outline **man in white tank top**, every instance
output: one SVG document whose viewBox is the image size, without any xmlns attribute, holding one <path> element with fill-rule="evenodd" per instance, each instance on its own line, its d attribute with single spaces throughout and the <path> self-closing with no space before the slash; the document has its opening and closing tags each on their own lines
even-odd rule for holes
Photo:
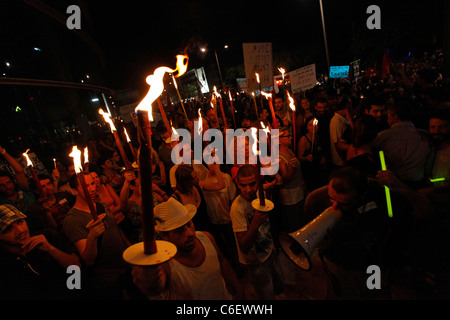
<svg viewBox="0 0 450 320">
<path fill-rule="evenodd" d="M 173 243 L 177 248 L 177 252 L 172 260 L 154 267 L 133 267 L 133 278 L 135 283 L 149 299 L 190 300 L 217 300 L 244 299 L 244 292 L 230 264 L 218 249 L 213 237 L 209 233 L 196 231 L 192 219 L 196 212 L 196 207 L 190 204 L 184 205 L 175 199 L 171 197 L 169 200 L 160 204 L 154 208 L 154 215 L 156 223 L 155 229 L 163 240 Z"/>
</svg>

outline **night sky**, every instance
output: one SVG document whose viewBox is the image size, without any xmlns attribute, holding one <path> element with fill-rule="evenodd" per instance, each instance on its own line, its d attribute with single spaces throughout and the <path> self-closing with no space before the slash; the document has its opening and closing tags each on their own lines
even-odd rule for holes
<svg viewBox="0 0 450 320">
<path fill-rule="evenodd" d="M 103 49 L 108 62 L 107 73 L 113 86 L 120 82 L 124 85 L 135 78 L 150 73 L 157 67 L 163 65 L 173 66 L 176 55 L 188 48 L 191 68 L 202 64 L 199 48 L 204 45 L 217 50 L 221 62 L 224 66 L 243 63 L 242 42 L 273 42 L 274 59 L 283 60 L 283 56 L 291 54 L 303 55 L 305 59 L 302 63 L 316 63 L 319 68 L 326 63 L 319 0 L 297 0 L 268 2 L 254 1 L 161 1 L 148 4 L 141 1 L 116 2 L 90 1 L 88 5 L 92 22 L 92 34 Z M 323 0 L 324 12 L 331 65 L 347 64 L 355 58 L 381 60 L 383 47 L 389 48 L 394 59 L 405 56 L 411 51 L 421 53 L 432 45 L 437 47 L 441 46 L 443 18 L 442 1 L 428 1 L 426 6 L 408 1 L 353 1 Z M 366 21 L 369 16 L 365 11 L 370 4 L 378 4 L 381 10 L 381 30 L 367 30 Z M 228 44 L 229 48 L 226 52 L 222 49 L 224 44 Z"/>
<path fill-rule="evenodd" d="M 59 12 L 65 20 L 69 15 L 65 12 L 68 5 L 79 3 L 83 15 L 82 30 L 88 34 L 99 47 L 104 57 L 104 65 L 100 65 L 103 84 L 115 90 L 128 88 L 132 89 L 157 67 L 163 65 L 173 67 L 176 55 L 186 50 L 190 58 L 189 67 L 196 68 L 214 60 L 213 53 L 216 48 L 224 73 L 228 67 L 243 65 L 242 42 L 272 42 L 274 66 L 280 65 L 292 70 L 314 62 L 319 73 L 324 71 L 326 60 L 319 0 L 295 0 L 266 2 L 256 1 L 202 1 L 198 0 L 180 1 L 156 1 L 148 2 L 132 0 L 124 1 L 85 0 L 81 1 L 59 0 L 41 1 Z M 404 57 L 411 51 L 416 54 L 442 47 L 444 14 L 443 0 L 431 0 L 422 5 L 409 1 L 353 1 L 323 0 L 324 14 L 331 65 L 347 64 L 357 58 L 364 64 L 380 63 L 384 47 L 389 49 L 393 59 Z M 58 41 L 52 45 L 61 47 L 68 62 L 74 70 L 83 70 L 87 64 L 87 55 L 77 49 L 81 41 L 69 30 L 30 5 L 33 1 L 6 0 L 0 3 L 1 26 L 0 30 L 2 59 L 6 59 L 11 52 L 16 55 L 26 50 L 25 46 L 43 45 L 47 32 L 39 28 L 44 19 L 57 33 Z M 370 4 L 377 4 L 381 10 L 381 30 L 368 30 L 366 26 L 367 15 L 366 10 Z M 201 54 L 199 48 L 206 46 L 210 49 L 207 54 Z M 222 49 L 225 44 L 230 47 L 226 50 Z M 46 78 L 35 73 L 34 77 Z M 32 67 L 39 67 L 39 62 Z"/>
</svg>

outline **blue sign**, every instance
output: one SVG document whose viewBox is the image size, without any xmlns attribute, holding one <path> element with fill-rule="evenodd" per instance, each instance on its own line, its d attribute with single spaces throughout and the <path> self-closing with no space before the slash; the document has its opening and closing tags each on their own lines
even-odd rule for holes
<svg viewBox="0 0 450 320">
<path fill-rule="evenodd" d="M 330 66 L 330 69 L 329 78 L 347 78 L 349 75 L 349 65 L 345 65 L 347 66 Z"/>
</svg>

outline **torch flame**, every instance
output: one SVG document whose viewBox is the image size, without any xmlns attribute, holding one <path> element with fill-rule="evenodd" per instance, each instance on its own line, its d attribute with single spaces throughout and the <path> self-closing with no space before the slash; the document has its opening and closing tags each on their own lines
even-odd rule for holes
<svg viewBox="0 0 450 320">
<path fill-rule="evenodd" d="M 228 91 L 230 101 L 232 101 L 232 98 L 231 93 L 232 92 Z"/>
<path fill-rule="evenodd" d="M 257 148 L 257 141 L 258 143 L 257 134 L 257 128 L 253 127 L 251 127 L 251 134 L 253 138 L 252 150 L 253 154 L 257 156 L 259 153 L 258 149 Z"/>
<path fill-rule="evenodd" d="M 85 163 L 89 162 L 89 159 L 88 148 L 87 145 L 84 149 L 84 161 Z"/>
<path fill-rule="evenodd" d="M 217 91 L 217 89 L 215 85 L 213 88 L 214 92 L 214 96 L 216 96 L 220 98 L 221 98 L 221 96 Z"/>
<path fill-rule="evenodd" d="M 284 79 L 285 69 L 280 67 L 278 69 L 282 74 L 282 78 L 284 82 Z"/>
<path fill-rule="evenodd" d="M 258 84 L 260 83 L 260 81 L 259 74 L 257 73 L 255 73 Z"/>
<path fill-rule="evenodd" d="M 266 134 L 269 134 L 270 130 L 269 131 L 268 127 L 266 127 L 262 121 L 260 121 L 261 127 L 262 127 L 264 132 L 266 132 Z"/>
<path fill-rule="evenodd" d="M 179 136 L 179 135 L 176 129 L 172 126 L 171 127 L 172 131 L 171 140 L 176 140 Z"/>
<path fill-rule="evenodd" d="M 175 79 L 175 77 L 172 73 L 172 77 L 174 84 L 175 88 L 178 89 L 177 83 Z"/>
<path fill-rule="evenodd" d="M 126 137 L 127 143 L 131 142 L 131 141 L 127 132 L 126 128 L 124 128 L 124 132 Z"/>
<path fill-rule="evenodd" d="M 261 94 L 264 96 L 268 99 L 270 98 L 271 99 L 272 98 L 272 94 L 270 93 L 271 94 L 261 91 Z"/>
<path fill-rule="evenodd" d="M 101 114 L 106 122 L 110 125 L 110 128 L 111 132 L 117 131 L 113 122 L 109 114 L 110 113 L 105 113 L 101 108 L 99 110 L 99 114 Z"/>
<path fill-rule="evenodd" d="M 290 96 L 289 92 L 287 90 L 287 95 L 290 102 L 289 107 L 290 105 L 291 110 L 295 112 L 296 108 L 294 103 L 294 99 Z"/>
<path fill-rule="evenodd" d="M 198 133 L 200 135 L 202 134 L 203 130 L 203 121 L 201 113 L 201 109 L 199 107 L 198 111 L 199 117 Z"/>
<path fill-rule="evenodd" d="M 318 120 L 315 118 L 314 117 L 313 124 L 315 127 L 318 123 Z"/>
<path fill-rule="evenodd" d="M 74 167 L 74 169 L 77 174 L 81 172 L 82 172 L 81 155 L 81 151 L 76 147 L 78 146 L 73 146 L 72 151 L 69 155 L 71 157 L 73 157 Z"/>
<path fill-rule="evenodd" d="M 33 166 L 33 164 L 30 159 L 28 155 L 29 154 L 27 154 L 30 149 L 27 149 L 23 155 L 26 159 L 27 163 L 27 166 Z"/>
<path fill-rule="evenodd" d="M 148 112 L 149 120 L 153 121 L 151 104 L 160 96 L 164 89 L 163 78 L 166 72 L 169 73 L 173 73 L 178 71 L 177 77 L 178 77 L 185 73 L 187 69 L 188 55 L 177 55 L 177 65 L 176 69 L 171 69 L 167 67 L 160 67 L 155 70 L 153 75 L 149 75 L 146 79 L 146 81 L 150 86 L 148 93 L 135 109 L 135 112 L 143 111 L 144 112 Z"/>
</svg>

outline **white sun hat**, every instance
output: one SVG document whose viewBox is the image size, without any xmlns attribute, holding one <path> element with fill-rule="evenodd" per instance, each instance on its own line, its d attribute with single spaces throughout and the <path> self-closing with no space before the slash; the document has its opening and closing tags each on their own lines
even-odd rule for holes
<svg viewBox="0 0 450 320">
<path fill-rule="evenodd" d="M 191 204 L 184 205 L 171 196 L 167 201 L 161 203 L 154 208 L 155 230 L 158 231 L 170 231 L 178 228 L 182 226 L 188 222 L 193 218 L 196 213 L 197 209 L 195 205 Z"/>
</svg>

